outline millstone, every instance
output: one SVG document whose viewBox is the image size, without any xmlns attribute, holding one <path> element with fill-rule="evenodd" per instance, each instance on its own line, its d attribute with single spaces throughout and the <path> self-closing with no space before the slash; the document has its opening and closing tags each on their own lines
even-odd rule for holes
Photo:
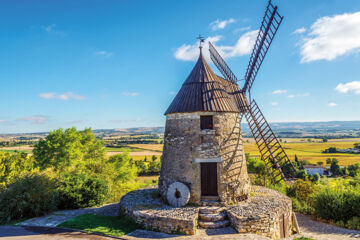
<svg viewBox="0 0 360 240">
<path fill-rule="evenodd" d="M 190 197 L 190 192 L 187 186 L 184 184 L 180 182 L 175 182 L 171 184 L 170 184 L 168 188 L 166 197 L 170 205 L 176 207 L 181 207 L 185 206 L 188 202 Z"/>
</svg>

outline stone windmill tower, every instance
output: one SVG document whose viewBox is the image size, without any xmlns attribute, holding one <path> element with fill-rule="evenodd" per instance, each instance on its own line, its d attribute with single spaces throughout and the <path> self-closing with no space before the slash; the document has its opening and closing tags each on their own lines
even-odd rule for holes
<svg viewBox="0 0 360 240">
<path fill-rule="evenodd" d="M 245 116 L 269 175 L 274 184 L 281 180 L 286 180 L 294 175 L 295 169 L 254 99 L 251 99 L 251 89 L 257 74 L 283 18 L 278 12 L 278 7 L 273 5 L 270 0 L 264 15 L 246 72 L 243 85 L 239 86 L 239 81 L 222 58 L 213 45 L 209 42 L 210 58 L 224 77 L 219 76 L 214 73 L 206 62 L 201 52 L 201 44 L 204 40 L 200 38 L 200 53 L 198 61 L 166 112 L 166 123 L 162 167 L 159 182 L 160 193 L 173 205 L 181 205 L 188 200 L 186 196 L 190 198 L 190 202 L 197 203 L 210 198 L 226 205 L 235 203 L 247 199 L 250 191 L 240 125 L 241 119 Z"/>
<path fill-rule="evenodd" d="M 166 112 L 166 124 L 161 173 L 159 181 L 159 187 L 161 195 L 166 198 L 169 185 L 175 182 L 180 182 L 186 185 L 190 190 L 190 202 L 195 203 L 209 199 L 219 200 L 224 203 L 233 203 L 247 199 L 250 190 L 242 139 L 239 115 L 240 111 L 236 104 L 235 97 L 223 89 L 238 89 L 238 86 L 215 74 L 207 63 L 202 54 L 200 45 L 200 54 L 196 64 L 180 90 Z"/>
</svg>

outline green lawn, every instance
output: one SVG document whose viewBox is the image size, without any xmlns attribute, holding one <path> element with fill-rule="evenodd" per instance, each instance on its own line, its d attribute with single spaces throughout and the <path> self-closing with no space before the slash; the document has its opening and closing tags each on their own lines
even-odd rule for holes
<svg viewBox="0 0 360 240">
<path fill-rule="evenodd" d="M 107 235 L 115 236 L 116 237 L 120 237 L 135 230 L 139 228 L 140 226 L 127 217 L 124 216 L 120 217 L 111 216 L 107 216 L 88 214 L 83 214 L 72 219 L 64 222 L 58 225 L 57 227 L 63 227 L 67 228 L 83 230 L 92 233 L 99 233 Z"/>
</svg>

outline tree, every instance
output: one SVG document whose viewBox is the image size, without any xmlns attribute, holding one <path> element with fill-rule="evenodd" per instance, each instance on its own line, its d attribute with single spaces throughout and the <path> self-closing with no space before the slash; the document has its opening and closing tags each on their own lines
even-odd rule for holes
<svg viewBox="0 0 360 240">
<path fill-rule="evenodd" d="M 356 164 L 348 166 L 349 175 L 352 177 L 354 177 L 359 174 L 360 174 L 360 163 L 356 163 Z"/>
<path fill-rule="evenodd" d="M 82 131 L 78 131 L 73 127 L 65 130 L 61 128 L 50 132 L 45 139 L 40 139 L 38 143 L 34 145 L 33 155 L 38 165 L 42 170 L 53 166 L 55 170 L 63 170 L 72 166 L 74 168 L 80 171 L 86 168 L 90 171 L 99 171 L 102 166 L 102 164 L 105 160 L 105 152 L 102 141 L 96 139 L 90 128 Z"/>
<path fill-rule="evenodd" d="M 341 174 L 340 167 L 338 163 L 338 160 L 335 158 L 334 157 L 331 161 L 330 169 L 333 175 L 333 176 L 337 176 Z"/>
<path fill-rule="evenodd" d="M 320 161 L 316 163 L 319 164 L 317 165 L 323 166 L 324 162 Z"/>
<path fill-rule="evenodd" d="M 328 139 L 327 138 L 323 138 L 322 141 L 324 143 L 328 142 Z"/>
<path fill-rule="evenodd" d="M 302 168 L 301 164 L 300 163 L 296 154 L 295 155 L 295 162 L 298 168 Z"/>
<path fill-rule="evenodd" d="M 306 179 L 308 176 L 306 171 L 302 169 L 303 170 L 299 170 L 297 173 L 297 178 L 299 178 L 305 180 L 306 180 Z"/>
<path fill-rule="evenodd" d="M 317 172 L 313 174 L 312 179 L 313 182 L 317 182 L 321 179 L 320 178 L 319 172 L 318 174 Z"/>
<path fill-rule="evenodd" d="M 154 155 L 152 155 L 152 160 L 153 162 L 157 160 L 157 157 Z"/>
<path fill-rule="evenodd" d="M 360 149 L 360 143 L 355 143 L 354 146 L 355 149 Z"/>
</svg>

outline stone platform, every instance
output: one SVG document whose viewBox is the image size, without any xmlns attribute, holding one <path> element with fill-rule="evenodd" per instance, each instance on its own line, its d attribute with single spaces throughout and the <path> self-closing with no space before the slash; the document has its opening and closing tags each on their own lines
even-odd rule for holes
<svg viewBox="0 0 360 240">
<path fill-rule="evenodd" d="M 249 233 L 261 235 L 273 239 L 278 239 L 289 236 L 292 232 L 292 210 L 291 199 L 276 191 L 258 186 L 251 186 L 251 196 L 247 201 L 242 204 L 227 206 L 223 206 L 223 214 L 226 214 L 233 228 L 239 233 Z M 157 189 L 140 189 L 127 194 L 120 200 L 120 207 L 123 212 L 148 229 L 173 234 L 181 234 L 194 235 L 198 229 L 199 221 L 199 211 L 205 207 L 192 205 L 176 208 L 165 204 L 159 196 Z"/>
</svg>

